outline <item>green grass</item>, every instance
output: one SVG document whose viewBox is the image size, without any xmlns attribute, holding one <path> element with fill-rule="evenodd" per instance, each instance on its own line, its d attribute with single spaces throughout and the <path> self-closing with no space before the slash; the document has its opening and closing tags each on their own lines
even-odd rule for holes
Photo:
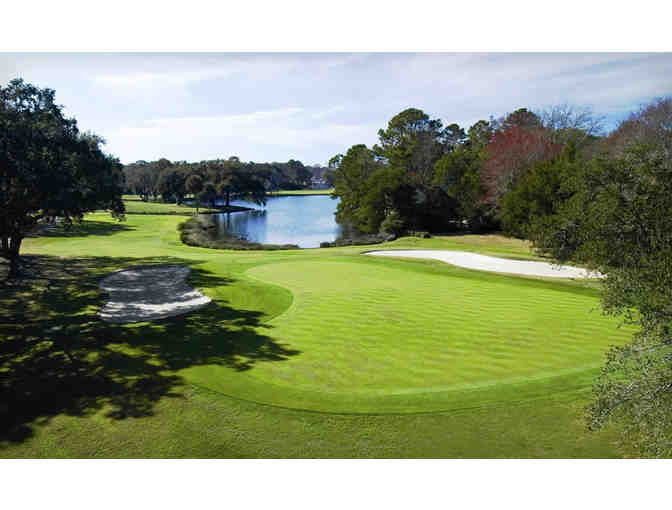
<svg viewBox="0 0 672 510">
<path fill-rule="evenodd" d="M 129 196 L 125 196 L 124 201 L 126 209 L 126 213 L 131 214 L 154 214 L 159 215 L 163 214 L 192 215 L 196 213 L 197 209 L 186 205 L 180 205 L 156 202 L 145 202 L 139 199 L 125 198 Z M 219 210 L 202 207 L 198 209 L 200 213 L 221 212 Z"/>
<path fill-rule="evenodd" d="M 0 425 L 0 457 L 615 457 L 623 455 L 615 446 L 616 430 L 588 434 L 581 418 L 590 385 L 609 345 L 626 341 L 632 332 L 600 314 L 595 283 L 506 276 L 462 269 L 435 261 L 371 258 L 360 255 L 368 246 L 274 252 L 239 252 L 182 246 L 176 228 L 180 217 L 130 215 L 125 223 L 116 223 L 105 214 L 94 214 L 75 232 L 25 240 L 35 277 L 0 290 L 1 371 L 7 384 L 12 421 L 4 430 Z M 126 326 L 104 324 L 95 314 L 107 298 L 96 284 L 107 272 L 132 265 L 171 262 L 192 266 L 191 283 L 213 298 L 214 304 L 185 316 Z M 535 258 L 525 243 L 497 236 L 454 236 L 428 239 L 404 238 L 374 248 L 458 249 L 515 258 Z M 67 323 L 72 329 L 51 334 L 51 328 Z"/>
</svg>

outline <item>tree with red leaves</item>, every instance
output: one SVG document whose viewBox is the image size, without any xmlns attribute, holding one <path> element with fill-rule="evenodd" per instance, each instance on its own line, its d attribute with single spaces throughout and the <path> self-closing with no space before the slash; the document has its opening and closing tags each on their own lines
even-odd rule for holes
<svg viewBox="0 0 672 510">
<path fill-rule="evenodd" d="M 495 132 L 486 148 L 486 155 L 481 174 L 482 182 L 486 190 L 485 197 L 486 201 L 496 205 L 504 194 L 515 187 L 527 169 L 538 163 L 549 160 L 558 154 L 563 147 L 559 144 L 553 143 L 548 130 L 540 127 L 529 128 L 515 124 L 511 124 Z"/>
</svg>

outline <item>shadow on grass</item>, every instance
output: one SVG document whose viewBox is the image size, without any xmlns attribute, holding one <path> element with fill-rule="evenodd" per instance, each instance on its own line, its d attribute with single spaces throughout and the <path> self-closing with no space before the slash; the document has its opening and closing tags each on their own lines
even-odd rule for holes
<svg viewBox="0 0 672 510">
<path fill-rule="evenodd" d="M 111 235 L 126 231 L 136 230 L 135 228 L 124 223 L 118 222 L 113 223 L 109 222 L 96 221 L 88 219 L 80 223 L 74 223 L 70 226 L 59 224 L 40 224 L 28 237 L 84 237 L 92 235 L 101 236 Z"/>
<path fill-rule="evenodd" d="M 103 410 L 106 416 L 116 419 L 150 416 L 156 403 L 163 398 L 179 398 L 183 380 L 175 371 L 189 367 L 214 364 L 226 366 L 238 371 L 251 370 L 257 362 L 278 362 L 300 353 L 276 342 L 258 330 L 271 327 L 263 323 L 264 314 L 258 311 L 235 309 L 221 299 L 188 314 L 148 323 L 124 325 L 105 323 L 97 313 L 107 300 L 107 294 L 98 288 L 99 280 L 113 269 L 144 264 L 180 264 L 192 267 L 189 281 L 193 286 L 210 288 L 232 284 L 233 280 L 194 267 L 201 262 L 170 257 L 154 257 L 142 259 L 100 257 L 74 260 L 45 256 L 25 256 L 28 277 L 2 283 L 0 290 L 0 446 L 23 441 L 32 436 L 36 425 L 44 424 L 57 415 L 85 416 Z"/>
</svg>

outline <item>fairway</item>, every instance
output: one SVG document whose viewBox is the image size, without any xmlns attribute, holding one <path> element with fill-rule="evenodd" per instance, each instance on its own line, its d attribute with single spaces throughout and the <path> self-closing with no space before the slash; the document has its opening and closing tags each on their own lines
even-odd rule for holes
<svg viewBox="0 0 672 510">
<path fill-rule="evenodd" d="M 61 265 L 76 279 L 54 280 L 50 291 L 3 290 L 0 299 L 20 320 L 2 326 L 9 346 L 33 345 L 22 339 L 36 329 L 47 331 L 68 321 L 83 328 L 74 352 L 86 360 L 86 368 L 63 378 L 66 390 L 30 387 L 15 397 L 24 406 L 39 391 L 58 391 L 58 400 L 38 401 L 24 420 L 31 439 L 5 446 L 4 456 L 96 456 L 104 444 L 104 456 L 318 456 L 448 456 L 613 456 L 613 452 L 601 436 L 587 436 L 577 414 L 610 345 L 626 342 L 633 332 L 600 313 L 597 283 L 505 275 L 461 268 L 438 261 L 363 256 L 371 247 L 362 246 L 271 252 L 241 252 L 182 246 L 177 234 L 178 216 L 133 215 L 120 225 L 104 214 L 93 214 L 76 230 L 27 240 L 25 251 L 55 267 Z M 147 264 L 176 264 L 192 268 L 187 282 L 214 301 L 186 315 L 135 324 L 108 324 L 97 316 L 109 297 L 98 285 L 112 271 Z M 525 243 L 496 236 L 461 236 L 429 239 L 406 238 L 376 246 L 388 249 L 447 249 L 534 260 Z M 229 437 L 226 448 L 198 440 L 206 423 L 216 438 Z M 305 429 L 293 429 L 296 422 L 311 423 L 320 441 L 305 444 Z M 49 354 L 54 373 L 68 373 L 69 363 Z M 92 388 L 90 374 L 109 374 L 109 382 Z M 81 430 L 63 447 L 59 430 Z M 17 351 L 17 356 L 38 356 L 36 364 L 50 351 Z M 274 439 L 279 426 L 290 440 L 281 446 Z M 73 406 L 89 409 L 84 416 L 66 416 Z M 10 380 L 26 381 L 19 370 L 11 365 Z M 150 424 L 160 441 L 144 436 L 143 428 Z M 131 394 L 122 404 L 115 395 L 121 387 Z M 257 431 L 254 441 L 239 435 L 251 427 Z M 231 431 L 220 430 L 212 420 L 230 422 Z M 344 440 L 360 433 L 359 441 L 348 447 Z M 31 416 L 48 418 L 36 423 Z M 345 416 L 362 416 L 353 422 Z M 500 444 L 502 435 L 512 439 Z"/>
</svg>

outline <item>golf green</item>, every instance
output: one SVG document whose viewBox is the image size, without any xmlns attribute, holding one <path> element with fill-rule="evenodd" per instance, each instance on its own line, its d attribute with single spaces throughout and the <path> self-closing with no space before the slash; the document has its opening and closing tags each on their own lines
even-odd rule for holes
<svg viewBox="0 0 672 510">
<path fill-rule="evenodd" d="M 600 314 L 594 294 L 581 288 L 557 286 L 544 281 L 481 273 L 447 266 L 440 271 L 433 265 L 408 261 L 358 260 L 354 257 L 336 257 L 332 259 L 256 265 L 245 273 L 249 277 L 289 289 L 294 297 L 290 308 L 264 325 L 264 332 L 277 344 L 296 353 L 279 363 L 272 360 L 258 363 L 245 377 L 254 381 L 232 381 L 231 367 L 197 367 L 189 371 L 189 378 L 205 386 L 259 402 L 320 411 L 394 413 L 445 410 L 478 403 L 479 398 L 492 402 L 492 388 L 497 387 L 497 401 L 537 397 L 548 391 L 566 391 L 584 384 L 593 375 L 609 345 L 626 341 L 631 332 L 616 328 L 614 320 Z"/>
</svg>

